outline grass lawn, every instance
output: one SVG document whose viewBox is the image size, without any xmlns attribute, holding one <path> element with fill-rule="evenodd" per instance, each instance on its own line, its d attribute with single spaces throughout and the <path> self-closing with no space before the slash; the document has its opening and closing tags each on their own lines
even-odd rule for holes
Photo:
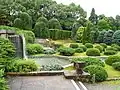
<svg viewBox="0 0 120 90">
<path fill-rule="evenodd" d="M 106 65 L 104 66 L 106 67 L 104 67 L 108 74 L 108 77 L 111 78 L 120 77 L 120 71 L 115 70 L 112 66 Z"/>
</svg>

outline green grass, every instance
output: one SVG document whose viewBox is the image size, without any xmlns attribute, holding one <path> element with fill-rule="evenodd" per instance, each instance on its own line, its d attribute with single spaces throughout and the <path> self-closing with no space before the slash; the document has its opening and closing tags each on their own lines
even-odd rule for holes
<svg viewBox="0 0 120 90">
<path fill-rule="evenodd" d="M 120 77 L 120 71 L 115 70 L 113 67 L 106 64 L 105 67 L 104 67 L 108 74 L 108 78 L 115 78 Z"/>
<path fill-rule="evenodd" d="M 117 80 L 113 81 L 107 81 L 99 82 L 103 84 L 116 85 L 120 85 L 120 80 Z"/>
<path fill-rule="evenodd" d="M 68 71 L 74 70 L 76 69 L 72 66 L 70 66 L 63 69 L 66 70 L 70 70 Z"/>
</svg>

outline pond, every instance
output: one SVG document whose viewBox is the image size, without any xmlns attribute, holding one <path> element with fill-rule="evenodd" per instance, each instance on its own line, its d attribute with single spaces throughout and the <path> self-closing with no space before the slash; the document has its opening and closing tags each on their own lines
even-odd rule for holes
<svg viewBox="0 0 120 90">
<path fill-rule="evenodd" d="M 71 63 L 69 59 L 65 58 L 53 57 L 40 57 L 38 58 L 33 58 L 37 64 L 40 64 L 40 66 L 45 65 L 57 65 L 55 64 L 62 66 L 63 66 L 67 65 Z"/>
</svg>

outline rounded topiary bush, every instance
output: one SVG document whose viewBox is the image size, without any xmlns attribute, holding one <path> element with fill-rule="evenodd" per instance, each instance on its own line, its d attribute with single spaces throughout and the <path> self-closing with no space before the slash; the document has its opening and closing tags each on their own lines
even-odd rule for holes
<svg viewBox="0 0 120 90">
<path fill-rule="evenodd" d="M 109 50 L 118 51 L 118 49 L 113 47 L 107 47 L 106 50 Z"/>
<path fill-rule="evenodd" d="M 70 56 L 74 55 L 75 51 L 73 48 L 65 47 L 60 47 L 60 49 L 59 47 L 57 51 L 60 52 L 60 55 Z"/>
<path fill-rule="evenodd" d="M 104 53 L 104 55 L 115 55 L 116 53 L 116 51 L 112 50 L 106 50 Z"/>
<path fill-rule="evenodd" d="M 73 44 L 70 44 L 70 48 L 78 48 L 79 46 L 79 45 L 75 43 L 71 43 Z"/>
<path fill-rule="evenodd" d="M 93 48 L 93 44 L 89 43 L 87 43 L 84 45 L 88 48 Z"/>
<path fill-rule="evenodd" d="M 115 55 L 113 56 L 109 56 L 105 61 L 106 64 L 111 65 L 116 62 L 120 62 L 120 56 Z"/>
<path fill-rule="evenodd" d="M 96 45 L 95 48 L 99 49 L 100 53 L 102 53 L 103 49 L 104 48 L 100 45 Z"/>
<path fill-rule="evenodd" d="M 115 69 L 120 71 L 120 62 L 116 62 L 112 64 L 112 67 Z"/>
<path fill-rule="evenodd" d="M 100 51 L 96 48 L 91 48 L 87 50 L 86 53 L 87 56 L 100 56 Z"/>
<path fill-rule="evenodd" d="M 120 46 L 116 44 L 112 44 L 111 47 L 116 48 L 117 51 L 120 51 Z"/>
<path fill-rule="evenodd" d="M 84 71 L 89 72 L 91 76 L 95 75 L 95 81 L 98 82 L 105 81 L 107 79 L 108 75 L 106 71 L 105 69 L 104 71 L 104 68 L 100 66 L 94 65 L 90 65 L 86 67 L 85 66 Z"/>
<path fill-rule="evenodd" d="M 43 51 L 44 51 L 42 46 L 39 44 L 29 44 L 26 46 L 27 52 L 30 56 L 31 55 L 43 53 Z"/>
<path fill-rule="evenodd" d="M 83 53 L 84 52 L 83 48 L 76 48 L 75 51 L 77 53 Z"/>
<path fill-rule="evenodd" d="M 84 53 L 87 49 L 87 47 L 83 45 L 79 45 L 79 48 L 82 48 L 84 51 Z"/>
<path fill-rule="evenodd" d="M 107 45 L 104 43 L 100 43 L 100 44 L 103 48 L 107 48 Z"/>
<path fill-rule="evenodd" d="M 89 57 L 85 58 L 73 58 L 72 61 L 75 62 L 81 61 L 85 62 L 85 66 L 94 65 L 100 66 L 104 67 L 105 66 L 104 61 L 103 63 L 100 59 L 96 58 L 92 58 Z"/>
</svg>

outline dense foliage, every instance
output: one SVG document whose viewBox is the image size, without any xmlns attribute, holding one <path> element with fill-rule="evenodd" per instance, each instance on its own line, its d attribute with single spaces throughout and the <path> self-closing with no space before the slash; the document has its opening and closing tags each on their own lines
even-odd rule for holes
<svg viewBox="0 0 120 90">
<path fill-rule="evenodd" d="M 69 56 L 70 56 L 74 55 L 75 51 L 74 49 L 67 47 L 60 47 L 59 49 L 58 47 L 58 52 L 60 52 L 60 55 Z"/>
<path fill-rule="evenodd" d="M 116 53 L 116 51 L 112 50 L 106 50 L 104 53 L 104 55 L 115 55 Z"/>
<path fill-rule="evenodd" d="M 87 43 L 84 45 L 88 48 L 93 48 L 93 44 L 91 43 Z"/>
<path fill-rule="evenodd" d="M 87 47 L 83 45 L 79 45 L 79 48 L 82 48 L 84 52 L 87 50 Z"/>
<path fill-rule="evenodd" d="M 73 61 L 74 62 L 81 61 L 85 62 L 85 66 L 94 65 L 100 66 L 104 67 L 104 65 L 105 67 L 104 62 L 103 63 L 100 59 L 96 58 L 92 58 L 88 57 L 89 58 L 73 58 L 72 62 Z"/>
<path fill-rule="evenodd" d="M 95 48 L 99 49 L 100 53 L 102 53 L 103 49 L 104 48 L 100 45 L 96 45 Z"/>
<path fill-rule="evenodd" d="M 100 51 L 96 48 L 90 48 L 86 51 L 86 55 L 89 56 L 100 56 Z"/>
<path fill-rule="evenodd" d="M 11 43 L 8 39 L 4 38 L 0 38 L 0 58 L 5 58 L 14 57 L 15 55 L 15 48 L 13 44 L 14 43 Z"/>
<path fill-rule="evenodd" d="M 112 64 L 113 68 L 120 71 L 120 61 L 118 62 L 116 62 Z"/>
<path fill-rule="evenodd" d="M 28 55 L 31 55 L 43 53 L 43 47 L 39 44 L 27 44 L 26 48 L 27 50 Z"/>
<path fill-rule="evenodd" d="M 113 56 L 109 56 L 105 61 L 106 64 L 111 65 L 116 62 L 120 62 L 120 56 L 115 55 Z"/>
<path fill-rule="evenodd" d="M 75 43 L 71 43 L 69 47 L 72 48 L 78 48 L 79 46 L 79 45 Z"/>
<path fill-rule="evenodd" d="M 104 71 L 104 68 L 100 66 L 94 65 L 90 65 L 86 67 L 85 66 L 84 70 L 90 73 L 91 76 L 95 75 L 95 81 L 98 82 L 105 81 L 107 79 L 108 75 L 106 71 L 105 69 Z"/>
<path fill-rule="evenodd" d="M 119 30 L 115 32 L 112 37 L 112 42 L 116 44 L 120 45 L 120 30 Z"/>
</svg>

